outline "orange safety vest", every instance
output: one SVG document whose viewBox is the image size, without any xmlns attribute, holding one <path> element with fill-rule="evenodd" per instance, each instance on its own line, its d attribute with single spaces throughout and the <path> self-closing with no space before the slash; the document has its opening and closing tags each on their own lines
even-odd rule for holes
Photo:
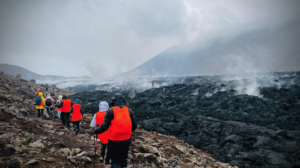
<svg viewBox="0 0 300 168">
<path fill-rule="evenodd" d="M 58 111 L 61 111 L 62 108 L 57 108 Z M 60 99 L 60 103 L 62 100 L 63 99 Z"/>
<path fill-rule="evenodd" d="M 132 125 L 130 116 L 128 108 L 125 106 L 122 108 L 116 107 L 112 107 L 113 112 L 114 114 L 114 118 L 111 122 L 110 126 L 109 139 L 113 141 L 121 141 L 130 139 L 132 134 Z"/>
<path fill-rule="evenodd" d="M 102 111 L 104 112 L 97 112 L 96 115 L 96 124 L 100 126 L 101 126 L 104 121 L 104 116 L 105 118 L 106 111 Z M 102 133 L 103 134 L 98 134 L 98 137 L 103 144 L 107 144 L 108 142 L 109 128 L 108 130 Z"/>
<path fill-rule="evenodd" d="M 70 112 L 71 108 L 71 100 L 69 99 L 65 99 L 61 101 L 63 101 L 63 106 L 61 108 L 61 112 L 68 113 Z"/>
<path fill-rule="evenodd" d="M 82 120 L 82 115 L 80 111 L 81 109 L 81 105 L 79 104 L 74 104 L 73 107 L 72 121 L 78 121 Z"/>
</svg>

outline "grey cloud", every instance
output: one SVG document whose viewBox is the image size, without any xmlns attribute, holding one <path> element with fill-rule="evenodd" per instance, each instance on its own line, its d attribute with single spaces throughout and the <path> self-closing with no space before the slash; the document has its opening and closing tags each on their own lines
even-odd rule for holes
<svg viewBox="0 0 300 168">
<path fill-rule="evenodd" d="M 53 74 L 69 76 L 90 75 L 98 79 L 114 76 L 134 68 L 145 62 L 168 48 L 177 45 L 195 41 L 206 41 L 214 36 L 226 35 L 235 32 L 240 32 L 256 24 L 263 24 L 259 20 L 263 19 L 272 20 L 276 18 L 274 22 L 279 23 L 295 16 L 299 12 L 296 7 L 296 1 L 283 2 L 278 0 L 272 1 L 235 1 L 231 0 L 223 1 L 171 0 L 116 0 L 112 1 L 80 0 L 15 0 L 11 1 L 0 0 L 0 54 L 1 62 L 15 64 L 41 74 Z"/>
</svg>

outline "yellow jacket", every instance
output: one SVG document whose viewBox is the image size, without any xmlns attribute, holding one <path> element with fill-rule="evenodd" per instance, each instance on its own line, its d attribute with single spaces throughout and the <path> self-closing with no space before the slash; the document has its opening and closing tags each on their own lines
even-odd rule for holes
<svg viewBox="0 0 300 168">
<path fill-rule="evenodd" d="M 44 96 L 43 98 L 43 93 L 41 92 L 39 92 L 38 96 L 42 97 L 41 98 L 41 104 L 40 105 L 36 105 L 36 109 L 44 109 L 45 103 Z"/>
</svg>

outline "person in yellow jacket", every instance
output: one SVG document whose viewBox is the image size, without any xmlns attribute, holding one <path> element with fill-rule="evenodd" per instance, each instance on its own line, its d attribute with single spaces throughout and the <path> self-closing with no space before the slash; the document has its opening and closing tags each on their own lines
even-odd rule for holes
<svg viewBox="0 0 300 168">
<path fill-rule="evenodd" d="M 38 112 L 38 117 L 43 117 L 43 113 L 45 104 L 45 99 L 44 101 L 43 93 L 41 92 L 39 92 L 38 96 L 36 98 L 35 102 L 36 108 Z"/>
</svg>

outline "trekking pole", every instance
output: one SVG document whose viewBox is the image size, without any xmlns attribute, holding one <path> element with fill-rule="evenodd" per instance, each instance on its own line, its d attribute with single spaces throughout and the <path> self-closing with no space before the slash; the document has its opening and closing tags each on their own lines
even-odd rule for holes
<svg viewBox="0 0 300 168">
<path fill-rule="evenodd" d="M 55 112 L 55 108 L 58 114 L 58 111 L 56 107 L 54 107 L 53 116 L 54 114 L 54 125 L 55 123 L 55 114 L 56 116 Z"/>
<path fill-rule="evenodd" d="M 97 148 L 96 150 L 97 146 L 97 142 L 96 137 L 97 134 L 94 134 L 94 146 L 95 150 L 94 163 L 94 168 L 95 168 L 96 158 L 96 152 Z M 93 130 L 94 130 L 94 129 L 93 128 Z"/>
<path fill-rule="evenodd" d="M 132 137 L 131 148 L 132 146 L 132 161 L 133 167 L 131 168 L 134 168 L 134 134 Z"/>
</svg>

